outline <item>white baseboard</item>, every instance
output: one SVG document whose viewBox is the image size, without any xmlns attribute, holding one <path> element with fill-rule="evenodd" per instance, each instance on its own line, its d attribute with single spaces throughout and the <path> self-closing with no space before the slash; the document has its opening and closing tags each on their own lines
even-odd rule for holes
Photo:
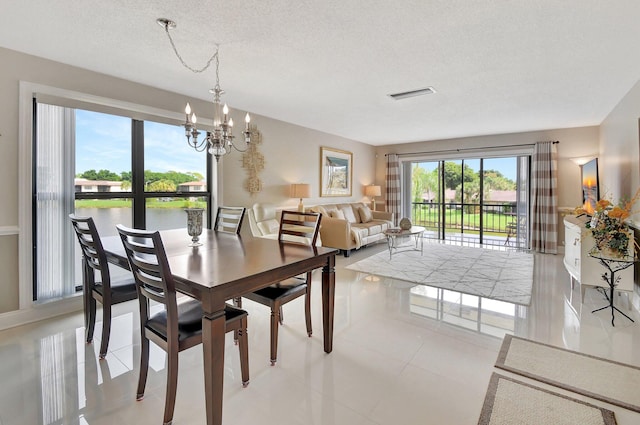
<svg viewBox="0 0 640 425">
<path fill-rule="evenodd" d="M 83 310 L 82 296 L 74 296 L 72 297 L 63 299 L 42 304 L 34 304 L 29 308 L 9 312 L 0 314 L 0 330 L 6 329 L 38 321 L 47 319 L 66 314 Z"/>
</svg>

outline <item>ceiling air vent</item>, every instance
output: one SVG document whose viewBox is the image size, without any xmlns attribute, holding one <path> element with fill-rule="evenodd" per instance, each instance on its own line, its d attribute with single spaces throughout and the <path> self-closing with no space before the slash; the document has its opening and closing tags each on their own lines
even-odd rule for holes
<svg viewBox="0 0 640 425">
<path fill-rule="evenodd" d="M 395 100 L 398 100 L 412 97 L 419 96 L 436 93 L 435 89 L 430 86 L 428 87 L 404 92 L 396 93 L 387 95 Z"/>
</svg>

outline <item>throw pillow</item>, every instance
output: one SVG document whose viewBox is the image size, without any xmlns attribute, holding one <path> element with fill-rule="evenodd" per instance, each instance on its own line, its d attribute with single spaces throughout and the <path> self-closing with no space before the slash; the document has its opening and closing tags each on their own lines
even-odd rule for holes
<svg viewBox="0 0 640 425">
<path fill-rule="evenodd" d="M 334 218 L 345 220 L 345 216 L 342 210 L 334 210 L 330 212 L 330 216 Z"/>
<path fill-rule="evenodd" d="M 372 212 L 371 212 L 370 208 L 366 206 L 363 206 L 358 208 L 359 215 L 362 223 L 367 223 L 373 220 Z"/>
<path fill-rule="evenodd" d="M 355 216 L 353 209 L 349 206 L 345 207 L 341 210 L 344 214 L 345 219 L 351 223 L 357 223 L 358 221 Z"/>
</svg>

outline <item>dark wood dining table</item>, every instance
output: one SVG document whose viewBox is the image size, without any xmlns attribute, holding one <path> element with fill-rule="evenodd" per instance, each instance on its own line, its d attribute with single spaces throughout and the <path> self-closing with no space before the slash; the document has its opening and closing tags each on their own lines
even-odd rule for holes
<svg viewBox="0 0 640 425">
<path fill-rule="evenodd" d="M 324 352 L 332 352 L 335 287 L 335 259 L 338 249 L 323 247 L 315 247 L 263 238 L 219 232 L 205 229 L 200 238 L 202 245 L 198 247 L 188 247 L 191 240 L 186 229 L 160 231 L 176 286 L 176 289 L 201 301 L 203 312 L 202 322 L 206 412 L 206 420 L 208 425 L 222 425 L 222 419 L 225 333 L 225 301 L 315 269 L 322 268 L 322 295 Z M 101 238 L 109 262 L 128 269 L 128 261 L 119 236 Z"/>
</svg>

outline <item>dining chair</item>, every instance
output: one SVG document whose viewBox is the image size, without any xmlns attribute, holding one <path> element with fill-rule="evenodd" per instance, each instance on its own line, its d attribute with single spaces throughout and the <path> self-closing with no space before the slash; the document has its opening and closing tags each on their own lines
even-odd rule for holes
<svg viewBox="0 0 640 425">
<path fill-rule="evenodd" d="M 167 353 L 167 384 L 163 424 L 171 424 L 175 407 L 178 371 L 178 356 L 180 352 L 202 343 L 202 317 L 203 313 L 200 301 L 186 297 L 178 303 L 174 279 L 170 269 L 163 243 L 159 232 L 130 229 L 122 225 L 116 225 L 137 285 L 140 312 L 141 332 L 141 356 L 140 371 L 136 399 L 141 400 L 144 396 L 149 364 L 149 341 L 153 342 Z M 226 325 L 225 332 L 238 331 L 242 383 L 245 388 L 249 382 L 247 323 L 247 312 L 227 304 L 225 309 Z M 152 315 L 150 311 L 150 300 L 164 305 L 163 310 Z"/>
<path fill-rule="evenodd" d="M 103 325 L 99 357 L 103 359 L 107 352 L 111 329 L 112 305 L 132 300 L 137 298 L 137 294 L 134 277 L 130 276 L 112 281 L 106 256 L 96 227 L 92 217 L 82 217 L 71 214 L 69 216 L 78 239 L 83 254 L 82 263 L 83 281 L 86 336 L 87 343 L 91 343 L 93 339 L 96 317 L 96 302 L 100 302 L 102 306 Z M 100 281 L 96 281 L 96 272 L 100 272 Z"/>
<path fill-rule="evenodd" d="M 213 230 L 239 234 L 240 232 L 243 220 L 246 210 L 244 207 L 240 207 L 218 206 L 214 227 Z"/>
<path fill-rule="evenodd" d="M 251 293 L 243 295 L 243 297 L 271 308 L 270 333 L 270 360 L 272 366 L 276 364 L 277 358 L 278 332 L 279 325 L 283 323 L 282 306 L 287 303 L 301 296 L 305 295 L 305 315 L 306 327 L 308 336 L 312 337 L 311 308 L 310 302 L 312 273 L 308 272 L 304 277 L 294 277 Z M 297 243 L 311 246 L 315 246 L 320 226 L 322 215 L 318 213 L 290 211 L 282 211 L 278 235 L 278 240 L 282 243 Z M 234 302 L 239 309 L 242 305 L 241 298 L 235 298 Z"/>
</svg>

